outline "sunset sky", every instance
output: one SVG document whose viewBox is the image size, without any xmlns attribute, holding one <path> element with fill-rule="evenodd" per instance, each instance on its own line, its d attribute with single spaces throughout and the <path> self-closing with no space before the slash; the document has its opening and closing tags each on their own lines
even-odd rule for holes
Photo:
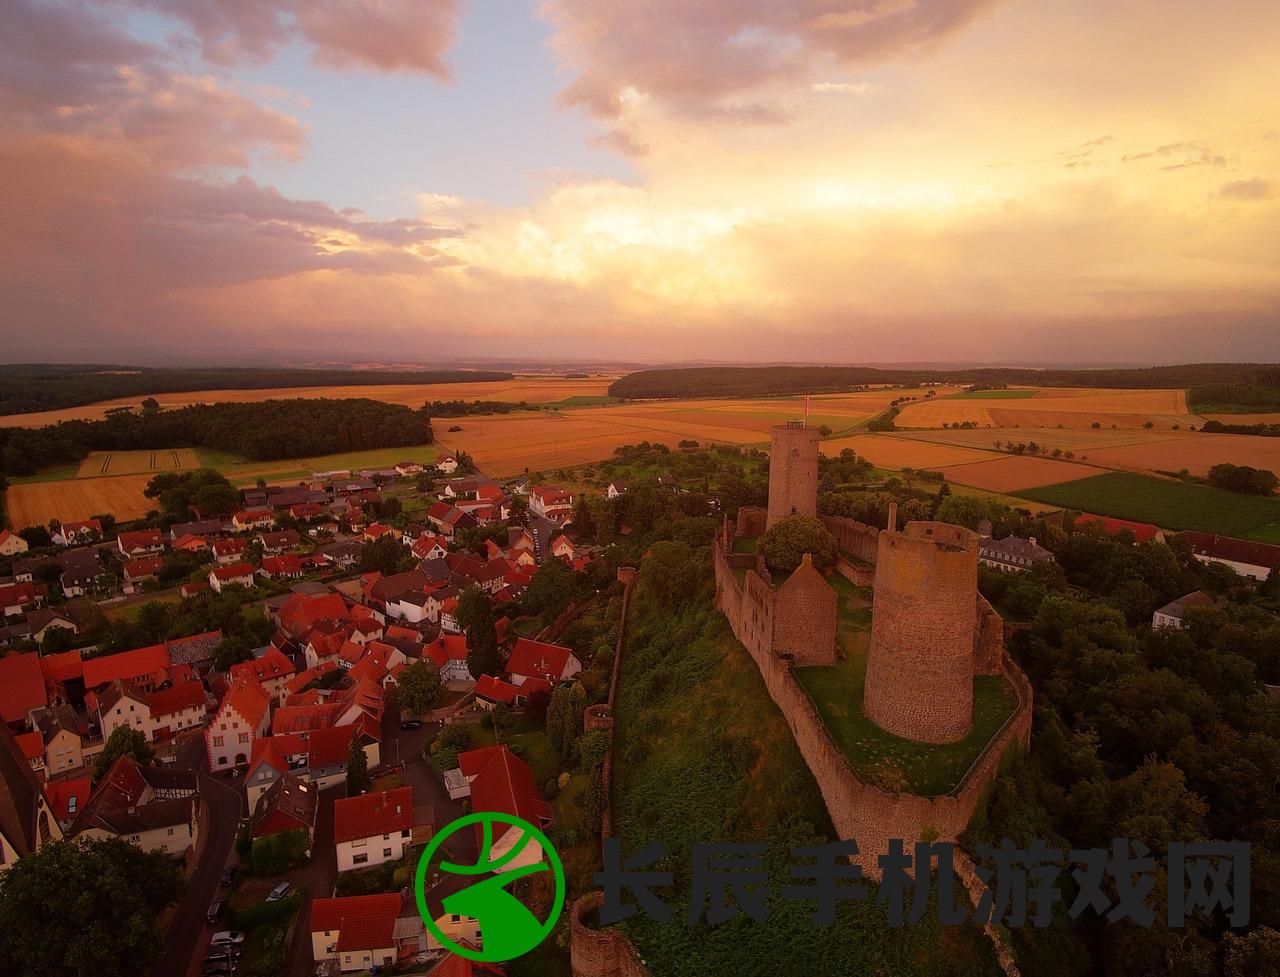
<svg viewBox="0 0 1280 977">
<path fill-rule="evenodd" d="M 269 353 L 425 362 L 444 357 L 857 361 L 1170 362 L 1280 358 L 1280 4 L 1270 0 L 404 0 L 7 0 L 0 40 L 0 333 L 9 359 L 163 358 L 176 350 L 214 362 Z"/>
</svg>

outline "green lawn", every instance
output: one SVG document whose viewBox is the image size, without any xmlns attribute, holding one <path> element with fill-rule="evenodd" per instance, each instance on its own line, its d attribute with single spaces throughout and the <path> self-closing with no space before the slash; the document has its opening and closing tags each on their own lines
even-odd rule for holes
<svg viewBox="0 0 1280 977">
<path fill-rule="evenodd" d="M 202 462 L 218 469 L 235 485 L 252 485 L 259 477 L 271 482 L 305 480 L 312 472 L 388 468 L 401 461 L 409 460 L 427 464 L 433 463 L 438 454 L 438 448 L 432 444 L 407 447 L 386 448 L 267 462 L 245 461 L 227 453 L 198 451 Z"/>
<path fill-rule="evenodd" d="M 80 467 L 80 461 L 67 464 L 55 466 L 43 469 L 30 476 L 15 476 L 8 479 L 11 484 L 44 483 L 76 478 Z"/>
<path fill-rule="evenodd" d="M 900 787 L 925 796 L 943 795 L 954 788 L 997 730 L 1013 712 L 1017 701 L 1005 682 L 1000 676 L 979 676 L 974 682 L 974 723 L 972 733 L 960 743 L 940 746 L 913 742 L 885 732 L 863 714 L 862 705 L 867 658 L 865 652 L 848 656 L 835 666 L 796 669 L 795 674 L 815 704 L 833 738 L 857 774 L 865 780 L 891 789 Z"/>
<path fill-rule="evenodd" d="M 550 739 L 543 730 L 534 730 L 526 732 L 505 735 L 504 738 L 511 746 L 519 748 L 518 752 L 531 768 L 535 783 L 541 786 L 544 782 L 557 774 L 559 767 L 559 759 L 552 747 Z"/>
<path fill-rule="evenodd" d="M 1189 529 L 1280 544 L 1280 499 L 1244 495 L 1205 485 L 1165 480 L 1124 472 L 1110 472 L 1084 479 L 1018 492 L 1019 496 L 1060 507 L 1154 524 L 1173 530 Z"/>
<path fill-rule="evenodd" d="M 577 395 L 542 405 L 548 409 L 612 405 L 622 403 L 622 399 L 607 395 Z"/>
<path fill-rule="evenodd" d="M 955 399 L 1026 399 L 1034 397 L 1038 391 L 1034 390 L 1010 389 L 997 389 L 993 390 L 986 390 L 968 391 L 955 395 Z"/>
</svg>

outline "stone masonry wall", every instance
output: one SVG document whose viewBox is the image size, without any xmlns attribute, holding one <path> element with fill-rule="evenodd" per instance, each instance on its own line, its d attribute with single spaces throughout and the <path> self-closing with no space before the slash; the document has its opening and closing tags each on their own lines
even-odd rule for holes
<svg viewBox="0 0 1280 977">
<path fill-rule="evenodd" d="M 822 516 L 821 519 L 826 529 L 834 535 L 841 550 L 872 566 L 876 563 L 880 530 L 845 517 L 829 516 Z"/>
<path fill-rule="evenodd" d="M 596 929 L 587 921 L 603 902 L 603 893 L 594 890 L 579 898 L 570 908 L 570 957 L 573 977 L 648 977 L 648 970 L 625 934 L 614 928 Z"/>
<path fill-rule="evenodd" d="M 837 660 L 837 594 L 812 565 L 810 556 L 806 553 L 803 563 L 774 593 L 772 652 L 777 656 L 788 655 L 796 665 L 834 665 Z"/>
<path fill-rule="evenodd" d="M 928 835 L 938 840 L 954 842 L 967 825 L 1006 755 L 1025 746 L 1029 740 L 1032 714 L 1032 692 L 1026 678 L 1008 657 L 1002 655 L 1001 671 L 1019 700 L 1015 713 L 976 762 L 956 792 L 936 798 L 890 792 L 861 782 L 829 735 L 818 712 L 787 664 L 752 637 L 741 612 L 749 604 L 724 552 L 717 546 L 713 552 L 717 604 L 759 668 L 768 692 L 781 711 L 808 766 L 817 782 L 839 838 L 857 840 L 861 852 L 855 859 L 870 879 L 881 877 L 875 858 L 886 851 L 889 839 L 902 839 L 908 846 Z M 748 571 L 745 581 L 749 584 L 754 574 Z"/>
<path fill-rule="evenodd" d="M 879 534 L 872 616 L 873 622 L 867 665 L 864 704 L 865 714 L 887 732 L 915 741 L 940 744 L 961 741 L 972 729 L 974 660 L 977 629 L 977 536 L 973 532 L 941 523 L 918 521 L 909 523 L 902 531 Z"/>
</svg>

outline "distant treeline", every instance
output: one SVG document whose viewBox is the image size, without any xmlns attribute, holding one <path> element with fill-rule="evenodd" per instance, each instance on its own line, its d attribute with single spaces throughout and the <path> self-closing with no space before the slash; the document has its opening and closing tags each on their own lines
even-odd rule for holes
<svg viewBox="0 0 1280 977">
<path fill-rule="evenodd" d="M 426 412 L 367 398 L 345 399 L 296 399 L 191 406 L 179 409 L 115 415 L 100 421 L 71 421 L 36 429 L 12 428 L 0 429 L 0 476 L 26 476 L 49 466 L 79 461 L 92 451 L 150 450 L 183 447 L 202 447 L 228 451 L 252 460 L 276 460 L 370 449 L 428 444 L 434 439 Z"/>
<path fill-rule="evenodd" d="M 1259 369 L 1252 377 L 1239 382 L 1224 381 L 1199 385 L 1189 390 L 1188 397 L 1191 409 L 1197 411 L 1211 411 L 1216 408 L 1223 408 L 1244 411 L 1280 411 L 1280 369 Z"/>
<path fill-rule="evenodd" d="M 0 366 L 0 415 L 68 408 L 110 399 L 161 393 L 229 389 L 267 389 L 279 387 L 314 387 L 340 385 L 424 384 L 512 380 L 512 373 L 497 371 L 398 371 L 331 369 L 245 368 L 180 369 L 101 365 L 18 364 Z"/>
<path fill-rule="evenodd" d="M 501 414 L 519 411 L 535 411 L 543 409 L 541 405 L 532 405 L 524 401 L 516 403 L 500 401 L 465 401 L 461 400 L 447 401 L 438 400 L 424 404 L 424 411 L 431 417 L 459 417 L 472 415 Z"/>
<path fill-rule="evenodd" d="M 1228 424 L 1215 420 L 1208 420 L 1201 427 L 1201 433 L 1221 433 L 1270 437 L 1280 437 L 1280 424 Z"/>
<path fill-rule="evenodd" d="M 710 367 L 637 371 L 614 382 L 608 390 L 613 397 L 636 399 L 707 397 L 759 397 L 814 392 L 844 391 L 858 385 L 944 383 L 988 387 L 1015 384 L 1061 387 L 1156 388 L 1163 389 L 1194 388 L 1218 385 L 1250 389 L 1280 375 L 1280 366 L 1263 364 L 1209 363 L 1122 369 L 1062 369 L 1040 370 L 1024 368 L 935 369 L 929 368 L 884 369 L 869 367 Z"/>
</svg>

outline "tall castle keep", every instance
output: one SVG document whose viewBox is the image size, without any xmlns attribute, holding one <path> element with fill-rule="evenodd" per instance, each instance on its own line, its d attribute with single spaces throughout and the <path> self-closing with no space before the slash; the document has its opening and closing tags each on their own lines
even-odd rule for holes
<svg viewBox="0 0 1280 977">
<path fill-rule="evenodd" d="M 904 738 L 929 743 L 951 743 L 965 738 L 972 728 L 973 688 L 978 630 L 977 573 L 979 536 L 966 529 L 945 523 L 914 521 L 897 533 L 893 513 L 888 530 L 879 535 L 876 561 L 871 634 L 863 703 L 865 714 L 884 730 Z"/>
<path fill-rule="evenodd" d="M 773 427 L 771 438 L 769 491 L 766 530 L 779 521 L 793 515 L 817 516 L 817 490 L 819 445 L 820 433 L 818 429 L 809 427 L 799 420 Z"/>
</svg>

